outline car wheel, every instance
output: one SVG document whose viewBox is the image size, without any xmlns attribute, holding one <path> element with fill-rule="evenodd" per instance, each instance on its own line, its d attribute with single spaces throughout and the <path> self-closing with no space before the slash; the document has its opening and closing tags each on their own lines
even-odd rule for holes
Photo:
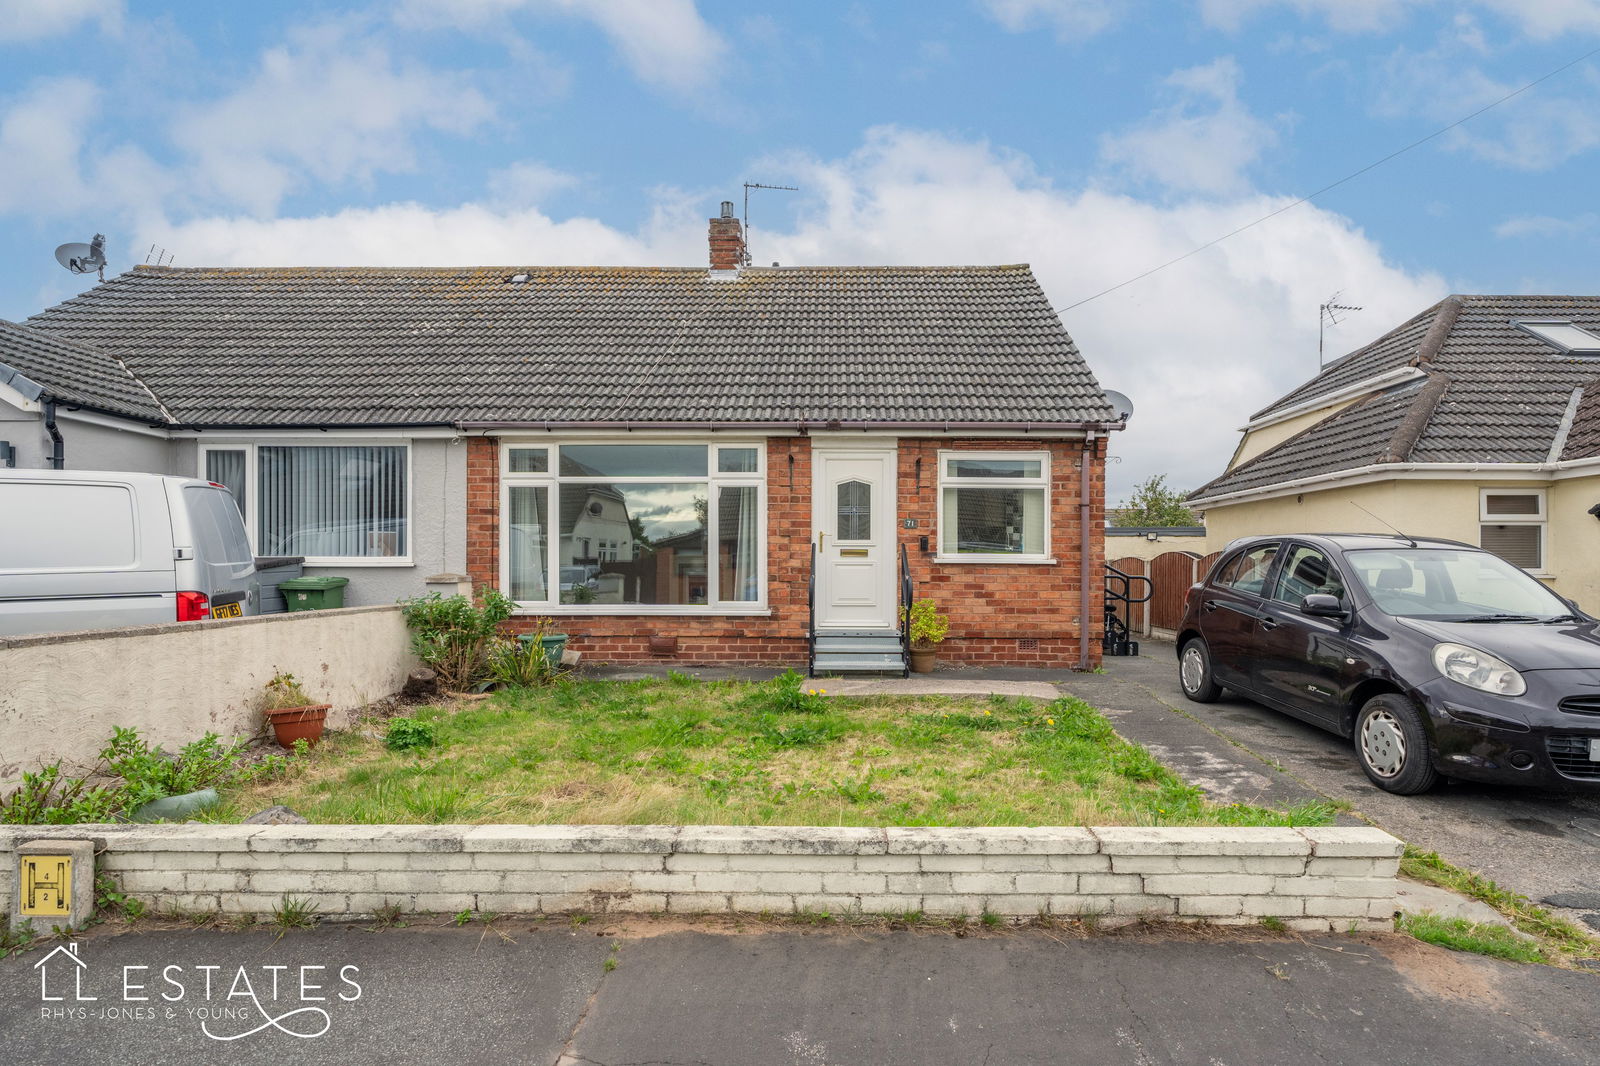
<svg viewBox="0 0 1600 1066">
<path fill-rule="evenodd" d="M 1379 787 L 1394 794 L 1413 795 L 1428 791 L 1439 781 L 1439 775 L 1433 764 L 1433 749 L 1419 713 L 1410 701 L 1396 694 L 1383 694 L 1368 700 L 1358 713 L 1354 734 L 1354 746 L 1363 771 Z"/>
<path fill-rule="evenodd" d="M 1205 703 L 1215 702 L 1224 690 L 1213 678 L 1209 653 L 1203 638 L 1195 637 L 1185 643 L 1179 656 L 1179 681 L 1185 696 L 1191 701 Z"/>
</svg>

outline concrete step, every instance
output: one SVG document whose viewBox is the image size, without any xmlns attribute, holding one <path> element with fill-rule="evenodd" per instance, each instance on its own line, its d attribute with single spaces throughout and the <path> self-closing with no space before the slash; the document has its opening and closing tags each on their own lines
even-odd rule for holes
<svg viewBox="0 0 1600 1066">
<path fill-rule="evenodd" d="M 837 637 L 862 638 L 892 638 L 898 641 L 900 634 L 898 630 L 861 628 L 854 629 L 817 628 L 816 635 L 819 639 Z"/>
<path fill-rule="evenodd" d="M 903 658 L 897 653 L 891 654 L 844 653 L 827 654 L 820 652 L 816 655 L 813 665 L 814 672 L 818 673 L 841 672 L 883 672 L 890 671 L 898 673 L 904 670 Z"/>
<path fill-rule="evenodd" d="M 835 653 L 858 653 L 899 654 L 901 646 L 899 636 L 879 637 L 844 637 L 830 636 L 817 636 L 816 643 L 816 650 L 819 655 L 824 652 Z"/>
</svg>

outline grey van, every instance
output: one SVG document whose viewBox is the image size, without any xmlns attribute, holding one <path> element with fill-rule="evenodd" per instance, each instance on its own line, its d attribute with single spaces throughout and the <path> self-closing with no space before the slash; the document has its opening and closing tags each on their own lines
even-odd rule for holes
<svg viewBox="0 0 1600 1066">
<path fill-rule="evenodd" d="M 0 636 L 259 614 L 260 597 L 254 559 L 237 505 L 225 486 L 193 478 L 126 472 L 0 469 Z"/>
</svg>

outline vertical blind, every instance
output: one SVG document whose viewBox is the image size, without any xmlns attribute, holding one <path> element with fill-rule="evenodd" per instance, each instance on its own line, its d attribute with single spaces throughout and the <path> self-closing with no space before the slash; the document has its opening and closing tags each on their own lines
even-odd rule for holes
<svg viewBox="0 0 1600 1066">
<path fill-rule="evenodd" d="M 406 518 L 407 450 L 402 446 L 262 446 L 257 449 L 258 504 L 260 541 L 265 554 L 323 557 L 376 557 L 403 556 L 408 552 Z"/>
<path fill-rule="evenodd" d="M 246 508 L 245 474 L 246 470 L 246 452 L 242 449 L 211 449 L 206 452 L 206 479 L 226 487 L 232 495 L 242 515 L 248 523 L 248 512 Z"/>
</svg>

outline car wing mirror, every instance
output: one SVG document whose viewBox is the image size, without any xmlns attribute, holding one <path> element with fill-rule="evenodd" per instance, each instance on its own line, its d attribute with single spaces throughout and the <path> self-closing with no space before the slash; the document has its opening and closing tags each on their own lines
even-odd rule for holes
<svg viewBox="0 0 1600 1066">
<path fill-rule="evenodd" d="M 1314 617 L 1345 618 L 1349 616 L 1349 612 L 1338 597 L 1323 593 L 1315 593 L 1305 596 L 1299 607 L 1303 614 Z"/>
</svg>

